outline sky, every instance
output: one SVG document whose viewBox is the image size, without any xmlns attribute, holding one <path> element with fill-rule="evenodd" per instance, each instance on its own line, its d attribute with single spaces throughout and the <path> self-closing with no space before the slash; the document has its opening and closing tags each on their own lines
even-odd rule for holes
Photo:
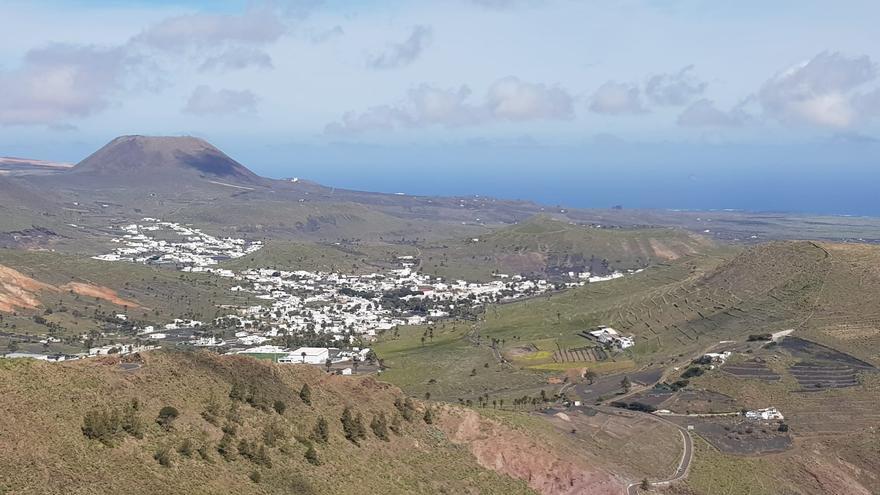
<svg viewBox="0 0 880 495">
<path fill-rule="evenodd" d="M 193 135 L 205 138 L 258 173 L 273 177 L 305 177 L 333 186 L 414 194 L 481 194 L 581 207 L 720 208 L 867 215 L 880 215 L 872 185 L 880 181 L 880 37 L 880 3 L 873 1 L 828 1 L 566 0 L 238 0 L 234 1 L 4 0 L 0 6 L 5 31 L 0 49 L 0 155 L 76 162 L 119 134 Z"/>
</svg>

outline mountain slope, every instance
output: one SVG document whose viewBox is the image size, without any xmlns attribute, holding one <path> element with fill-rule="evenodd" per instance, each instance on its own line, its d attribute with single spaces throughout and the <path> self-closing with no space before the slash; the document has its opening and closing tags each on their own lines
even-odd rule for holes
<svg viewBox="0 0 880 495">
<path fill-rule="evenodd" d="M 453 445 L 444 429 L 456 429 L 456 419 L 439 406 L 430 405 L 443 423 L 428 424 L 423 418 L 426 405 L 416 402 L 408 409 L 399 390 L 369 377 L 339 377 L 308 366 L 271 364 L 244 357 L 218 356 L 207 353 L 154 352 L 128 357 L 125 366 L 113 358 L 54 364 L 23 360 L 0 360 L 0 387 L 4 392 L 4 421 L 0 423 L 0 491 L 19 493 L 241 493 L 286 494 L 423 493 L 520 494 L 533 493 L 525 483 L 540 474 L 540 490 L 547 494 L 571 493 L 569 481 L 545 477 L 546 473 L 532 471 L 546 464 L 601 489 L 593 493 L 620 493 L 620 483 L 603 470 L 557 457 L 545 449 L 539 464 L 515 451 L 529 438 L 498 425 L 493 426 L 498 441 L 509 435 L 511 442 L 501 442 L 498 453 L 501 459 L 515 459 L 513 467 L 498 463 L 489 467 L 523 477 L 523 482 L 481 467 L 466 445 Z M 364 436 L 355 443 L 346 439 L 341 421 L 345 407 L 363 418 Z M 320 416 L 326 420 L 328 436 L 326 443 L 313 433 Z M 299 393 L 306 383 L 311 389 L 308 402 Z M 384 414 L 387 430 L 371 423 Z M 179 414 L 165 413 L 166 420 L 157 422 L 166 406 Z M 310 444 L 315 450 L 311 463 L 307 458 Z"/>
<path fill-rule="evenodd" d="M 253 183 L 259 182 L 259 177 L 248 169 L 202 139 L 189 137 L 122 136 L 115 139 L 76 165 L 71 171 L 76 174 L 92 174 L 109 178 L 127 178 L 149 176 L 159 179 L 175 178 L 182 180 L 196 176 L 236 182 Z"/>
<path fill-rule="evenodd" d="M 683 230 L 660 228 L 608 228 L 578 225 L 539 214 L 515 225 L 504 227 L 474 238 L 443 242 L 425 251 L 422 268 L 428 272 L 448 277 L 472 279 L 476 275 L 486 279 L 494 271 L 510 274 L 537 274 L 543 276 L 559 275 L 571 271 L 579 272 L 588 271 L 596 275 L 606 275 L 615 270 L 635 269 L 659 263 L 669 262 L 679 258 L 704 252 L 714 246 L 710 240 Z"/>
</svg>

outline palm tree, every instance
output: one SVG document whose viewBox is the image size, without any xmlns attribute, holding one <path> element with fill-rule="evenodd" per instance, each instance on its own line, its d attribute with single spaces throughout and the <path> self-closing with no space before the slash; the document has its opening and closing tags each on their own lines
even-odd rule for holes
<svg viewBox="0 0 880 495">
<path fill-rule="evenodd" d="M 302 363 L 305 363 L 305 359 L 307 354 L 304 350 L 303 352 L 301 352 Z"/>
<path fill-rule="evenodd" d="M 326 371 L 329 373 L 332 365 L 332 360 L 328 357 L 325 362 Z"/>
</svg>

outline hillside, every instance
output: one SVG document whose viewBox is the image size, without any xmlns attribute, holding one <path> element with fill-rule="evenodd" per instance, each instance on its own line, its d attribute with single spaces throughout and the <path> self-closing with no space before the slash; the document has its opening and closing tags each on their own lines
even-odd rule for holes
<svg viewBox="0 0 880 495">
<path fill-rule="evenodd" d="M 204 140 L 192 137 L 121 136 L 115 139 L 73 167 L 70 173 L 95 175 L 102 178 L 121 181 L 146 178 L 187 180 L 195 176 L 238 182 L 253 183 L 260 181 L 258 176 Z"/>
<path fill-rule="evenodd" d="M 537 215 L 517 224 L 494 230 L 478 237 L 433 243 L 423 250 L 422 270 L 450 278 L 488 277 L 494 272 L 512 274 L 530 274 L 553 276 L 571 271 L 578 272 L 588 271 L 595 275 L 606 275 L 616 270 L 636 269 L 659 263 L 669 262 L 688 255 L 704 252 L 712 247 L 712 241 L 682 230 L 659 228 L 615 228 L 579 225 L 545 216 Z"/>
<path fill-rule="evenodd" d="M 113 357 L 54 365 L 25 360 L 0 360 L 0 387 L 4 392 L 3 421 L 0 425 L 0 487 L 4 492 L 25 493 L 289 493 L 445 493 L 502 494 L 533 493 L 527 482 L 543 493 L 619 493 L 622 485 L 600 468 L 591 467 L 582 459 L 563 459 L 546 449 L 532 450 L 533 456 L 520 456 L 530 437 L 505 425 L 436 405 L 407 401 L 398 389 L 370 378 L 337 377 L 308 366 L 280 366 L 241 357 L 221 357 L 204 353 L 155 352 L 131 356 L 123 363 Z M 482 429 L 490 427 L 494 441 L 486 445 Z M 424 420 L 426 408 L 432 408 L 437 420 Z M 340 421 L 350 407 L 349 431 Z M 548 479 L 548 465 L 556 475 Z M 325 428 L 315 426 L 324 418 Z M 471 452 L 479 447 L 479 459 Z"/>
</svg>

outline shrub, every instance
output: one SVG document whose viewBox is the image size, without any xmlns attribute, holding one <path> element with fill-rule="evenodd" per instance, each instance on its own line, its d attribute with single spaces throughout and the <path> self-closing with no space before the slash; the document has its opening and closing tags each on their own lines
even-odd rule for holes
<svg viewBox="0 0 880 495">
<path fill-rule="evenodd" d="M 262 481 L 262 477 L 260 472 L 255 470 L 249 474 L 249 479 L 250 477 L 251 481 L 258 484 Z"/>
<path fill-rule="evenodd" d="M 299 394 L 301 400 L 307 405 L 311 406 L 311 391 L 309 386 L 307 383 L 303 385 Z"/>
<path fill-rule="evenodd" d="M 227 461 L 232 461 L 236 459 L 238 455 L 238 452 L 234 444 L 233 437 L 228 434 L 224 434 L 217 446 L 217 450 L 220 455 Z"/>
<path fill-rule="evenodd" d="M 402 427 L 399 414 L 395 414 L 392 419 L 389 427 L 391 431 L 398 435 L 402 434 Z"/>
<path fill-rule="evenodd" d="M 165 429 L 170 430 L 172 426 L 174 421 L 179 415 L 179 411 L 175 407 L 171 406 L 164 406 L 160 411 L 157 418 L 156 422 Z"/>
<path fill-rule="evenodd" d="M 283 415 L 286 410 L 287 406 L 285 402 L 281 400 L 276 400 L 273 405 L 273 407 L 277 414 L 282 415 Z"/>
<path fill-rule="evenodd" d="M 211 462 L 212 461 L 209 449 L 207 445 L 208 444 L 203 444 L 203 445 L 199 447 L 197 451 L 201 459 L 207 462 Z"/>
<path fill-rule="evenodd" d="M 329 427 L 328 423 L 325 418 L 322 416 L 317 419 L 317 420 L 311 434 L 311 439 L 319 443 L 326 444 L 329 440 Z"/>
<path fill-rule="evenodd" d="M 344 434 L 346 439 L 358 445 L 360 439 L 366 438 L 362 416 L 359 412 L 354 418 L 350 407 L 346 407 L 343 412 L 341 419 Z"/>
<path fill-rule="evenodd" d="M 134 398 L 126 408 L 122 416 L 121 422 L 121 426 L 124 431 L 134 437 L 139 439 L 143 438 L 146 426 L 145 422 L 138 413 L 140 409 L 140 403 Z"/>
<path fill-rule="evenodd" d="M 374 415 L 371 422 L 370 426 L 375 436 L 380 439 L 385 441 L 389 441 L 388 429 L 387 425 L 387 421 L 384 413 L 379 413 L 379 415 Z"/>
<path fill-rule="evenodd" d="M 98 440 L 103 444 L 109 446 L 113 446 L 117 437 L 122 430 L 122 422 L 119 410 L 103 408 L 104 409 L 94 409 L 90 411 L 84 416 L 82 430 L 83 434 L 88 438 Z"/>
<path fill-rule="evenodd" d="M 191 457 L 196 450 L 194 443 L 190 438 L 185 438 L 177 448 L 178 453 L 185 457 Z"/>
<path fill-rule="evenodd" d="M 158 461 L 161 466 L 165 467 L 173 467 L 173 455 L 171 449 L 167 446 L 161 446 L 154 454 L 154 459 Z"/>
<path fill-rule="evenodd" d="M 283 426 L 283 425 L 277 422 L 272 422 L 263 428 L 263 440 L 266 445 L 270 447 L 275 446 L 278 441 L 283 440 L 287 437 L 287 431 Z"/>
<path fill-rule="evenodd" d="M 309 444 L 308 448 L 305 453 L 305 459 L 311 464 L 316 466 L 321 465 L 321 462 L 317 452 L 313 445 Z"/>
<path fill-rule="evenodd" d="M 434 423 L 434 415 L 431 409 L 432 408 L 426 408 L 423 418 L 423 419 L 425 423 L 430 425 Z"/>
</svg>

